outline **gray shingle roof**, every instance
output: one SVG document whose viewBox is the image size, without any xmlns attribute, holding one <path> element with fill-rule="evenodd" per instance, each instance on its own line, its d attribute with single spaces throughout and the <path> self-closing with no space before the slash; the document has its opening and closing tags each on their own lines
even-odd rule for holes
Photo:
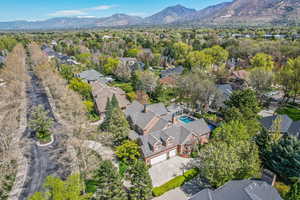
<svg viewBox="0 0 300 200">
<path fill-rule="evenodd" d="M 144 106 L 137 101 L 133 101 L 132 104 L 131 104 L 126 108 L 125 113 L 126 116 L 129 116 L 143 111 L 144 107 Z"/>
<path fill-rule="evenodd" d="M 138 127 L 142 129 L 146 128 L 150 121 L 154 119 L 157 116 L 152 112 L 145 112 L 147 113 L 142 112 L 140 113 L 139 113 L 131 115 L 130 116 L 134 124 L 138 126 Z"/>
<path fill-rule="evenodd" d="M 297 122 L 293 122 L 289 128 L 288 132 L 289 132 L 290 135 L 294 136 L 300 140 L 300 121 L 295 121 Z"/>
<path fill-rule="evenodd" d="M 233 89 L 231 85 L 229 84 L 220 84 L 222 85 L 217 85 L 217 88 L 221 93 L 223 97 L 224 101 L 229 99 L 233 92 Z"/>
<path fill-rule="evenodd" d="M 159 103 L 155 104 L 147 105 L 147 110 L 148 110 L 154 113 L 159 116 L 167 114 L 168 112 L 166 108 L 163 103 Z"/>
<path fill-rule="evenodd" d="M 173 75 L 178 75 L 182 74 L 184 70 L 183 66 L 178 66 L 178 67 L 165 70 L 161 71 L 161 75 L 160 73 L 161 78 Z"/>
<path fill-rule="evenodd" d="M 286 133 L 293 136 L 298 137 L 296 138 L 300 139 L 300 121 L 293 122 L 293 120 L 286 115 L 273 115 L 275 116 L 271 116 L 265 117 L 260 121 L 263 127 L 268 130 L 270 131 L 274 131 L 276 127 L 275 128 L 275 123 L 274 123 L 276 119 L 280 119 L 281 121 L 280 128 L 282 133 Z"/>
<path fill-rule="evenodd" d="M 200 120 L 196 120 L 187 124 L 182 125 L 188 130 L 195 133 L 199 136 L 209 133 L 211 131 L 204 119 L 198 119 Z"/>
<path fill-rule="evenodd" d="M 153 135 L 155 138 L 159 138 L 163 141 L 165 141 L 165 138 L 170 137 L 174 139 L 174 146 L 186 144 L 188 142 L 191 135 L 195 134 L 199 136 L 209 133 L 211 131 L 208 126 L 206 122 L 202 119 L 189 123 L 192 125 L 186 126 L 180 123 L 171 125 L 170 127 L 160 130 L 141 136 L 140 137 L 143 143 L 142 148 L 143 153 L 145 157 L 151 156 L 167 149 L 166 147 L 163 147 L 154 152 L 149 146 L 150 141 L 149 140 Z"/>
<path fill-rule="evenodd" d="M 166 128 L 169 123 L 170 122 L 164 119 L 160 118 L 158 122 L 156 123 L 155 124 L 150 130 L 149 132 L 153 132 L 164 129 L 165 128 Z"/>
<path fill-rule="evenodd" d="M 231 181 L 219 188 L 214 191 L 207 189 L 203 190 L 192 197 L 190 200 L 282 200 L 282 199 L 276 189 L 266 183 L 262 181 L 252 180 L 242 180 L 238 181 Z"/>
<path fill-rule="evenodd" d="M 97 71 L 92 69 L 93 70 L 87 70 L 82 72 L 77 75 L 78 77 L 83 79 L 87 81 L 96 81 L 102 79 L 100 78 L 104 76 L 103 75 Z"/>
</svg>

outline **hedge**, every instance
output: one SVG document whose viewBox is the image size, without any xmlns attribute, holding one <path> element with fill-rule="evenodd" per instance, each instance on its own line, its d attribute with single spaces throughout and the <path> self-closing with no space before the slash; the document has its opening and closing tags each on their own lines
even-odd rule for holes
<svg viewBox="0 0 300 200">
<path fill-rule="evenodd" d="M 156 197 L 160 196 L 169 191 L 181 186 L 186 182 L 189 181 L 198 175 L 199 171 L 199 170 L 195 168 L 196 169 L 192 169 L 185 172 L 182 176 L 178 176 L 164 184 L 158 187 L 155 187 L 152 191 L 153 195 Z"/>
</svg>

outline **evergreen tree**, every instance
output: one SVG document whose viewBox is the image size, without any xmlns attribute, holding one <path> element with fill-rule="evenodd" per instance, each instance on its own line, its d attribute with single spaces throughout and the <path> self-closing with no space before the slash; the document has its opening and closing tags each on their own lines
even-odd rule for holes
<svg viewBox="0 0 300 200">
<path fill-rule="evenodd" d="M 94 180 L 96 181 L 97 190 L 95 194 L 95 199 L 98 200 L 125 200 L 127 199 L 127 195 L 123 188 L 123 184 L 122 183 L 121 178 L 117 170 L 113 165 L 111 161 L 106 160 L 101 163 L 99 167 L 96 171 L 94 176 Z"/>
<path fill-rule="evenodd" d="M 147 200 L 151 199 L 152 195 L 152 181 L 150 176 L 148 172 L 148 169 L 146 165 L 143 161 L 137 160 L 134 165 L 130 170 L 130 174 L 131 178 L 130 178 L 132 186 L 130 189 L 130 200 Z"/>
<path fill-rule="evenodd" d="M 120 108 L 113 108 L 109 122 L 108 120 L 107 131 L 111 133 L 112 133 L 114 139 L 113 144 L 116 146 L 120 146 L 124 140 L 126 140 L 128 137 L 130 129 L 128 122 L 124 114 Z"/>
<path fill-rule="evenodd" d="M 226 119 L 226 121 L 230 121 L 231 120 L 228 116 L 232 117 L 235 119 L 240 118 L 238 117 L 243 116 L 243 119 L 247 119 L 246 120 L 255 118 L 260 110 L 260 106 L 255 92 L 249 89 L 241 91 L 235 91 L 230 97 L 230 99 L 225 102 L 226 108 L 222 111 Z M 238 115 L 235 117 L 233 116 Z"/>
<path fill-rule="evenodd" d="M 112 108 L 119 108 L 119 103 L 114 93 L 111 100 L 111 104 Z"/>
<path fill-rule="evenodd" d="M 272 146 L 272 150 L 266 154 L 266 165 L 272 170 L 278 174 L 278 175 L 291 178 L 296 177 L 300 177 L 300 142 L 295 137 L 285 136 L 280 141 L 280 142 Z"/>
<path fill-rule="evenodd" d="M 289 200 L 300 200 L 300 179 L 295 183 L 293 184 L 288 194 L 287 195 L 286 199 Z"/>
<path fill-rule="evenodd" d="M 109 122 L 111 118 L 112 108 L 112 104 L 109 98 L 107 98 L 107 100 L 105 110 L 105 117 L 104 122 L 100 125 L 100 129 L 104 131 L 108 130 L 107 129 L 108 123 Z"/>
</svg>

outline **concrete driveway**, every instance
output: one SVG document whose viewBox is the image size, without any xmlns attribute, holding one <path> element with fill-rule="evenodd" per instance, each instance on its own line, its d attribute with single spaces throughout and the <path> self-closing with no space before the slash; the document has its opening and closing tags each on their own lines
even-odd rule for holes
<svg viewBox="0 0 300 200">
<path fill-rule="evenodd" d="M 186 158 L 182 158 L 177 156 L 175 157 L 157 164 L 153 166 L 149 169 L 149 173 L 151 177 L 154 188 L 155 187 L 159 186 L 174 178 L 175 177 L 183 174 L 185 167 L 192 159 Z"/>
<path fill-rule="evenodd" d="M 175 189 L 170 191 L 166 193 L 159 197 L 154 198 L 153 200 L 188 200 L 188 198 L 189 198 L 181 188 L 177 188 Z"/>
</svg>

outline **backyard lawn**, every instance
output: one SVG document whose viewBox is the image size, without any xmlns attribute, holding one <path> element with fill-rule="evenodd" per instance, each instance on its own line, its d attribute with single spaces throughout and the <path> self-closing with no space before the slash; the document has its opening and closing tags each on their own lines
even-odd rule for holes
<svg viewBox="0 0 300 200">
<path fill-rule="evenodd" d="M 289 117 L 295 121 L 296 121 L 300 120 L 300 107 L 289 105 L 287 106 L 283 106 L 285 107 L 279 108 L 276 112 L 279 114 L 285 114 L 289 116 Z"/>
</svg>

